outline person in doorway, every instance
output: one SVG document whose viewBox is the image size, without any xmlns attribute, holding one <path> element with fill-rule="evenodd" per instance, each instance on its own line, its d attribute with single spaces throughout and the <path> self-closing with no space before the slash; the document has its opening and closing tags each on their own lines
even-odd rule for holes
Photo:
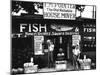
<svg viewBox="0 0 100 75">
<path fill-rule="evenodd" d="M 57 61 L 60 61 L 65 60 L 65 54 L 62 48 L 59 48 L 59 51 L 57 55 Z"/>
<path fill-rule="evenodd" d="M 54 45 L 52 41 L 48 39 L 47 41 L 48 47 L 48 66 L 49 68 L 53 67 L 53 63 L 54 63 L 53 59 L 53 55 Z"/>
<path fill-rule="evenodd" d="M 79 68 L 78 64 L 78 60 L 80 56 L 80 52 L 81 53 L 79 45 L 77 45 L 76 45 L 74 50 L 73 48 L 73 65 L 75 70 L 78 70 Z"/>
</svg>

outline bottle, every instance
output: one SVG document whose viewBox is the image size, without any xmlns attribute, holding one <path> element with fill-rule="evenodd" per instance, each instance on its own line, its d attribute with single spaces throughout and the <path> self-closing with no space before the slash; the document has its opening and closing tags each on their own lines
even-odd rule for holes
<svg viewBox="0 0 100 75">
<path fill-rule="evenodd" d="M 86 55 L 84 55 L 83 63 L 84 62 L 86 62 Z"/>
<path fill-rule="evenodd" d="M 30 60 L 31 62 L 30 61 L 29 66 L 32 66 L 30 67 L 34 66 L 33 58 L 32 56 Z"/>
<path fill-rule="evenodd" d="M 33 62 L 33 58 L 32 56 L 30 60 L 31 62 L 32 64 Z"/>
</svg>

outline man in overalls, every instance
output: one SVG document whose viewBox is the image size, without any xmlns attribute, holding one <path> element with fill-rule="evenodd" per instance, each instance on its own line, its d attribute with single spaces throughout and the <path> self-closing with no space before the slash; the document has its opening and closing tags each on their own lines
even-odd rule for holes
<svg viewBox="0 0 100 75">
<path fill-rule="evenodd" d="M 52 41 L 51 40 L 47 40 L 48 48 L 48 67 L 51 68 L 52 67 L 54 62 L 53 59 L 53 55 L 54 45 Z"/>
<path fill-rule="evenodd" d="M 81 52 L 80 53 L 80 48 L 78 44 L 77 46 L 76 44 L 75 49 L 73 49 L 73 65 L 75 70 L 79 69 L 78 62 L 79 57 Z"/>
</svg>

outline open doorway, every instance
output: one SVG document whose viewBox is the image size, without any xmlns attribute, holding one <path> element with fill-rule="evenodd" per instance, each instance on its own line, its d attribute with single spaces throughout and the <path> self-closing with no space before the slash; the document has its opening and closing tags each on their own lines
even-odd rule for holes
<svg viewBox="0 0 100 75">
<path fill-rule="evenodd" d="M 59 57 L 56 55 L 59 53 L 59 49 L 62 48 L 64 55 L 65 56 L 60 59 L 63 60 L 63 59 L 66 60 L 71 60 L 72 58 L 72 37 L 73 36 L 69 35 L 64 36 L 66 35 L 62 36 L 45 36 L 44 41 L 45 43 L 48 39 L 52 41 L 54 45 L 53 58 L 53 62 L 57 61 Z M 48 64 L 49 61 L 47 61 L 48 59 L 48 52 L 43 54 L 45 54 L 45 62 L 46 60 L 45 65 Z"/>
</svg>

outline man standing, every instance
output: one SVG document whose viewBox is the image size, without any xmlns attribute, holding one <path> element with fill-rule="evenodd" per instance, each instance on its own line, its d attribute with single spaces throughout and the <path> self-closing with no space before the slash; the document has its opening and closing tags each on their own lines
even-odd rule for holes
<svg viewBox="0 0 100 75">
<path fill-rule="evenodd" d="M 80 48 L 78 44 L 77 46 L 76 44 L 75 49 L 73 49 L 73 63 L 74 69 L 78 70 L 76 69 L 80 68 L 78 66 L 78 61 L 81 51 L 80 53 Z"/>
<path fill-rule="evenodd" d="M 48 48 L 48 67 L 51 68 L 52 67 L 54 62 L 53 59 L 53 55 L 54 45 L 52 41 L 51 40 L 47 40 Z"/>
</svg>

